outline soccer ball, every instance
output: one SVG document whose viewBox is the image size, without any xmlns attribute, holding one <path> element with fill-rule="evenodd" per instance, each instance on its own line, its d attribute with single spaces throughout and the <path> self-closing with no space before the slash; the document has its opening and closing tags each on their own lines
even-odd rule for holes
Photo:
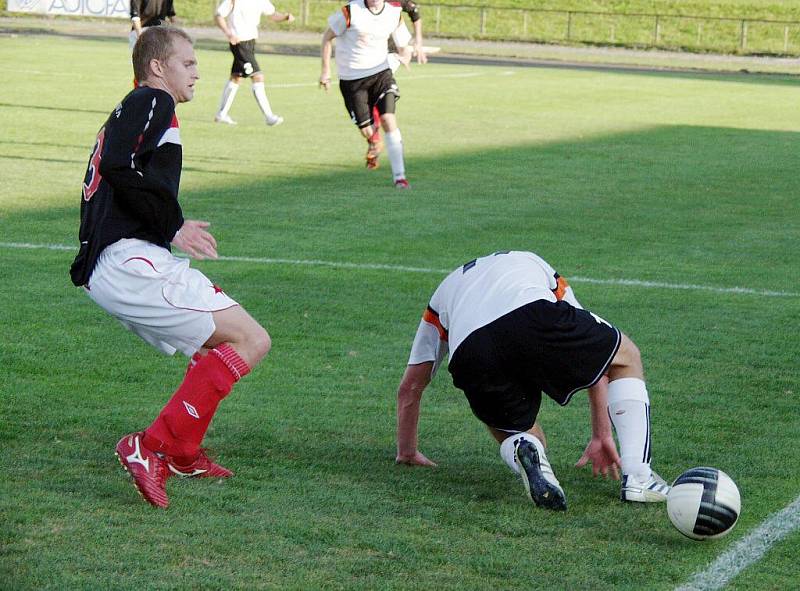
<svg viewBox="0 0 800 591">
<path fill-rule="evenodd" d="M 667 496 L 667 510 L 669 518 L 675 527 L 684 535 L 695 540 L 715 539 L 727 535 L 737 522 L 741 507 L 740 493 L 736 485 L 730 477 L 719 469 L 708 467 L 696 467 L 681 474 L 674 482 Z"/>
</svg>

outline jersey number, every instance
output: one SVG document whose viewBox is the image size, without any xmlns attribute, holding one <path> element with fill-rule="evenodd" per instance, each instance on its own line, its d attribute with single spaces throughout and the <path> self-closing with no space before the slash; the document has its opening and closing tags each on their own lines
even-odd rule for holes
<svg viewBox="0 0 800 591">
<path fill-rule="evenodd" d="M 103 127 L 98 134 L 94 150 L 90 159 L 85 181 L 83 185 L 83 199 L 88 202 L 96 192 L 102 180 L 102 177 L 99 171 L 104 142 L 105 128 Z"/>
</svg>

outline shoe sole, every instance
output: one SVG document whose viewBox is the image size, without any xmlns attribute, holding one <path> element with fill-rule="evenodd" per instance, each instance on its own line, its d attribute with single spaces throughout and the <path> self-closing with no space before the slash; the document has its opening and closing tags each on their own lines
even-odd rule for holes
<svg viewBox="0 0 800 591">
<path fill-rule="evenodd" d="M 531 457 L 517 453 L 517 461 L 523 476 L 522 481 L 531 500 L 538 506 L 558 511 L 565 511 L 567 507 L 566 499 L 562 490 L 545 479 L 540 469 L 538 451 L 530 444 Z"/>
<path fill-rule="evenodd" d="M 135 478 L 128 468 L 118 452 L 115 452 L 115 456 L 119 462 L 122 467 L 130 478 L 132 484 L 134 488 L 141 497 L 145 501 L 152 506 L 159 508 L 166 509 L 168 506 L 168 500 L 166 505 L 160 505 L 155 503 L 148 499 L 140 488 Z"/>
</svg>

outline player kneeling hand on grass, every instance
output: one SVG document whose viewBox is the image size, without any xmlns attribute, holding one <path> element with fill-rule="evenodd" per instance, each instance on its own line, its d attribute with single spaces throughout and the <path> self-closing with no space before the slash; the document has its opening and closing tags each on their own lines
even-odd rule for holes
<svg viewBox="0 0 800 591">
<path fill-rule="evenodd" d="M 555 510 L 566 510 L 566 496 L 546 456 L 546 438 L 537 420 L 543 392 L 563 407 L 577 391 L 588 388 L 592 431 L 590 442 L 575 466 L 581 467 L 591 462 L 594 475 L 618 477 L 622 470 L 621 500 L 635 502 L 665 502 L 669 487 L 650 467 L 649 399 L 638 349 L 627 336 L 598 316 L 583 309 L 566 281 L 545 260 L 531 252 L 505 251 L 472 260 L 449 274 L 434 292 L 422 316 L 397 395 L 397 464 L 436 466 L 418 450 L 418 426 L 422 394 L 449 352 L 448 370 L 455 386 L 464 392 L 475 416 L 485 424 L 500 446 L 500 455 L 512 471 L 519 474 L 530 499 L 537 505 Z M 621 457 L 617 452 L 612 433 L 612 422 L 620 443 Z"/>
</svg>

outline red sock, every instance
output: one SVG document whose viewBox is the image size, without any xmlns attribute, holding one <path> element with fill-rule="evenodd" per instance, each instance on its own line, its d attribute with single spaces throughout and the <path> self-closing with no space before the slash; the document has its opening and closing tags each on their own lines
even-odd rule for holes
<svg viewBox="0 0 800 591">
<path fill-rule="evenodd" d="M 190 359 L 186 369 L 186 374 L 188 374 L 190 370 L 194 368 L 195 366 L 203 357 L 200 352 L 196 352 Z"/>
<path fill-rule="evenodd" d="M 380 139 L 380 113 L 377 107 L 378 106 L 374 106 L 372 111 L 373 121 L 373 125 L 374 131 L 372 135 L 368 140 L 373 143 L 377 143 Z"/>
<path fill-rule="evenodd" d="M 151 450 L 190 461 L 198 455 L 201 443 L 220 401 L 231 391 L 233 384 L 251 371 L 247 364 L 230 345 L 224 344 L 214 349 L 207 355 L 201 358 L 186 375 L 181 385 L 153 423 L 146 429 L 143 441 L 144 446 Z"/>
</svg>

